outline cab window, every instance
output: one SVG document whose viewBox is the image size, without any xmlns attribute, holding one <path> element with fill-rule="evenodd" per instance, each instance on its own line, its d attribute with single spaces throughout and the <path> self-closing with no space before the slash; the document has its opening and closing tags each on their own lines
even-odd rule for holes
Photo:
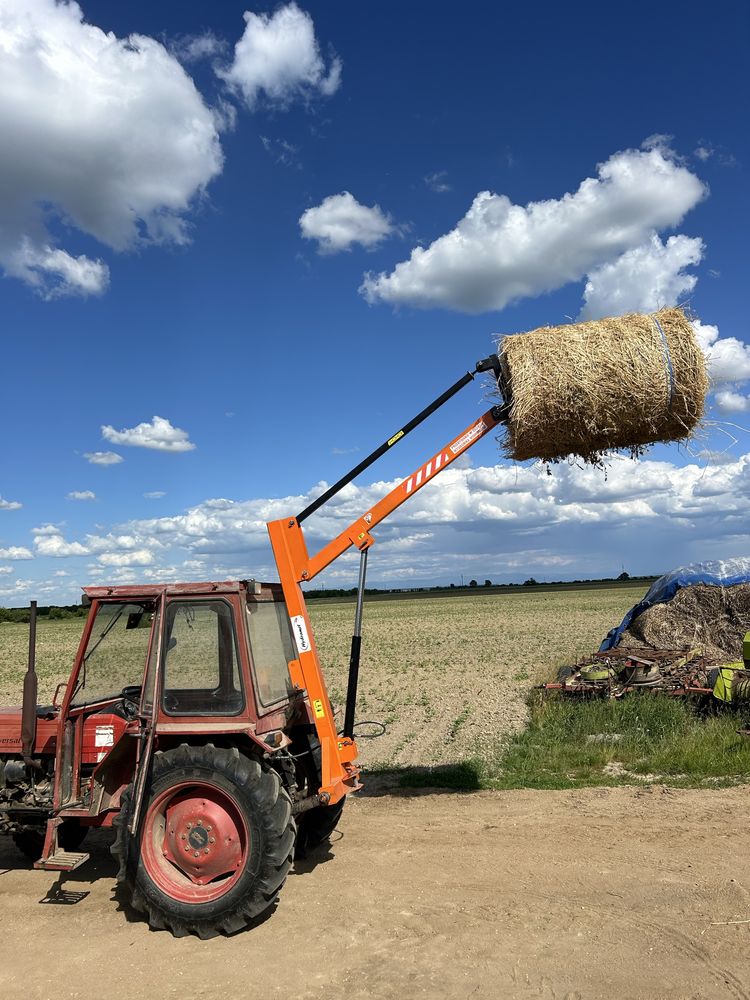
<svg viewBox="0 0 750 1000">
<path fill-rule="evenodd" d="M 295 658 L 290 622 L 285 603 L 270 601 L 260 602 L 250 601 L 247 605 L 247 624 L 256 686 L 260 702 L 264 706 L 269 706 L 289 697 L 291 686 L 288 663 Z"/>
<path fill-rule="evenodd" d="M 99 606 L 78 676 L 71 704 L 77 706 L 118 697 L 125 687 L 138 686 L 142 684 L 154 615 L 154 605 L 150 603 L 104 603 Z"/>
<path fill-rule="evenodd" d="M 244 703 L 231 605 L 223 600 L 175 601 L 167 606 L 164 642 L 164 681 L 162 703 L 165 712 L 172 715 L 234 715 L 242 711 Z"/>
</svg>

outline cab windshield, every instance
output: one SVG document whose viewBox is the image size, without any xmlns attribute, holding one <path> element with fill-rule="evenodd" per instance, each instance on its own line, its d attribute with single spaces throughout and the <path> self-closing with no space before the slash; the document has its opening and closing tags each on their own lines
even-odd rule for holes
<svg viewBox="0 0 750 1000">
<path fill-rule="evenodd" d="M 153 602 L 125 603 L 102 603 L 98 609 L 80 669 L 72 701 L 73 706 L 83 705 L 118 697 L 125 687 L 138 686 L 142 684 L 155 610 Z"/>
</svg>

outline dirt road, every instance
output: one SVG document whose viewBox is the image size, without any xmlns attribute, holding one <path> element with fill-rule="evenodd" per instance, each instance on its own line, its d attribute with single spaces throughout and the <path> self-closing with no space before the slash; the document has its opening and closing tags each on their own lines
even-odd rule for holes
<svg viewBox="0 0 750 1000">
<path fill-rule="evenodd" d="M 275 915 L 251 931 L 207 942 L 150 931 L 113 903 L 114 869 L 104 834 L 92 835 L 92 862 L 66 880 L 65 889 L 87 894 L 74 905 L 39 905 L 55 881 L 51 873 L 31 871 L 6 838 L 0 847 L 0 998 L 182 998 L 284 997 L 293 1000 L 389 998 L 533 998 L 577 1000 L 635 998 L 750 998 L 750 922 L 750 864 L 747 790 L 703 792 L 654 789 L 589 789 L 577 792 L 520 792 L 366 796 L 346 806 L 341 836 L 329 851 L 298 866 L 287 882 Z"/>
</svg>

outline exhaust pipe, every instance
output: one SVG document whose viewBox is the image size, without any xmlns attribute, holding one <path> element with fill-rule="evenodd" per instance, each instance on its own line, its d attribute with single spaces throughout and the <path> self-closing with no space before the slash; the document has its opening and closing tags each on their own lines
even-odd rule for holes
<svg viewBox="0 0 750 1000">
<path fill-rule="evenodd" d="M 32 759 L 35 744 L 37 723 L 37 703 L 38 681 L 35 669 L 37 601 L 30 601 L 30 618 L 28 668 L 24 678 L 23 693 L 21 737 L 23 760 L 30 767 L 37 766 Z"/>
</svg>

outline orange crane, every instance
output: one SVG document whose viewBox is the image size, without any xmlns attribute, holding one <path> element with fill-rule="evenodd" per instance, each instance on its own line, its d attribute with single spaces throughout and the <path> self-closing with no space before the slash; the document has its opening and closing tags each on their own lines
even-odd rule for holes
<svg viewBox="0 0 750 1000">
<path fill-rule="evenodd" d="M 293 681 L 308 692 L 314 712 L 316 728 L 322 751 L 322 782 L 320 793 L 331 805 L 358 788 L 357 746 L 353 738 L 361 644 L 361 626 L 368 553 L 375 540 L 370 531 L 421 489 L 469 448 L 506 419 L 509 404 L 493 406 L 334 538 L 314 556 L 309 556 L 302 529 L 302 522 L 332 498 L 480 373 L 491 371 L 499 382 L 501 376 L 499 360 L 495 354 L 477 363 L 473 372 L 468 372 L 452 386 L 295 517 L 269 522 L 267 526 L 296 643 L 298 658 L 291 666 Z M 342 733 L 338 735 L 301 585 L 312 580 L 352 546 L 361 551 L 354 630 L 352 638 L 345 718 Z"/>
</svg>

